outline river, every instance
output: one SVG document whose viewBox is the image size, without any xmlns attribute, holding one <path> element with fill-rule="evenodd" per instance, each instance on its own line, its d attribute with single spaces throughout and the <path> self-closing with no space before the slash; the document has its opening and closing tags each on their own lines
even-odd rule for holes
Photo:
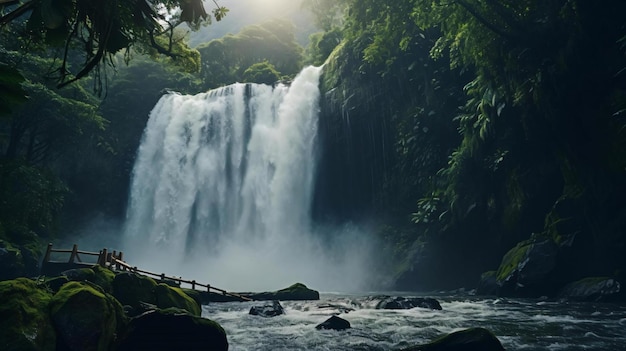
<svg viewBox="0 0 626 351">
<path fill-rule="evenodd" d="M 442 311 L 417 308 L 406 310 L 376 310 L 375 306 L 379 299 L 373 298 L 376 294 L 359 294 L 351 295 L 328 293 L 322 294 L 319 301 L 281 301 L 286 314 L 270 318 L 249 315 L 250 306 L 264 305 L 264 302 L 248 302 L 216 303 L 203 306 L 203 317 L 209 318 L 221 324 L 226 331 L 231 351 L 256 350 L 399 350 L 406 347 L 427 342 L 443 334 L 472 327 L 484 327 L 494 332 L 506 350 L 626 350 L 626 306 L 606 303 L 580 303 L 522 299 L 496 298 L 484 298 L 467 295 L 445 296 L 432 296 L 441 302 Z M 329 318 L 334 313 L 351 323 L 351 329 L 343 331 L 316 330 L 315 326 Z M 346 312 L 343 307 L 354 310 Z"/>
</svg>

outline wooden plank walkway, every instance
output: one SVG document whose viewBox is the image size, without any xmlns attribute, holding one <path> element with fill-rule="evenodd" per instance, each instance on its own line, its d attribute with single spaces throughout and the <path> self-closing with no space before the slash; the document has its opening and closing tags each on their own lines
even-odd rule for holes
<svg viewBox="0 0 626 351">
<path fill-rule="evenodd" d="M 191 285 L 191 289 L 199 291 L 204 291 L 208 292 L 217 291 L 223 295 L 237 298 L 243 301 L 254 301 L 251 298 L 206 284 L 199 283 L 195 280 L 190 280 L 179 277 L 168 276 L 163 273 L 156 273 L 140 269 L 138 267 L 129 265 L 123 258 L 123 253 L 115 251 L 110 252 L 105 248 L 96 253 L 96 252 L 83 251 L 79 250 L 77 244 L 74 244 L 72 249 L 53 249 L 52 243 L 49 243 L 42 264 L 42 272 L 46 271 L 46 266 L 54 265 L 58 264 L 72 268 L 89 267 L 98 265 L 119 271 L 127 271 L 157 278 L 162 281 L 169 280 L 177 282 L 179 286 L 183 284 Z M 54 253 L 70 254 L 69 259 L 64 261 L 51 260 Z M 80 255 L 90 257 L 92 262 L 84 262 Z"/>
</svg>

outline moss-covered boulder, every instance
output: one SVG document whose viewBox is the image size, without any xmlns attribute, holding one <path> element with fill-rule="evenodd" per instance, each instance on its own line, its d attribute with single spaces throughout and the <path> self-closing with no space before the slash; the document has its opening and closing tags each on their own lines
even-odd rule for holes
<svg viewBox="0 0 626 351">
<path fill-rule="evenodd" d="M 499 267 L 496 274 L 496 281 L 499 288 L 499 294 L 510 296 L 527 296 L 531 297 L 543 295 L 552 295 L 558 287 L 554 279 L 555 269 L 557 265 L 557 259 L 558 249 L 556 244 L 550 239 L 543 240 L 530 240 L 519 243 L 505 254 Z"/>
<path fill-rule="evenodd" d="M 50 302 L 50 313 L 57 335 L 57 349 L 81 351 L 94 350 L 109 350 L 113 346 L 118 330 L 122 330 L 125 323 L 122 307 L 117 300 L 105 293 L 95 285 L 84 282 L 68 282 L 55 294 Z"/>
<path fill-rule="evenodd" d="M 610 277 L 589 277 L 570 283 L 564 287 L 559 294 L 559 297 L 565 299 L 575 301 L 614 301 L 623 297 L 623 293 L 621 290 L 621 284 L 616 280 Z"/>
<path fill-rule="evenodd" d="M 471 328 L 469 329 L 463 330 L 451 333 L 441 337 L 427 344 L 411 347 L 402 350 L 404 351 L 503 351 L 504 349 L 500 342 L 494 334 L 485 328 Z"/>
<path fill-rule="evenodd" d="M 181 313 L 174 309 L 169 310 L 158 310 L 145 313 L 135 318 L 130 322 L 129 327 L 118 349 L 122 351 L 147 350 L 206 350 L 223 351 L 228 350 L 228 344 L 226 334 L 222 327 L 217 323 L 208 319 Z"/>
<path fill-rule="evenodd" d="M 148 277 L 133 273 L 128 272 L 124 272 L 115 276 L 115 277 L 112 283 L 113 295 L 123 305 L 128 305 L 134 308 L 140 307 L 142 302 L 145 303 L 156 305 L 157 303 L 155 291 L 157 284 L 154 280 Z"/>
<path fill-rule="evenodd" d="M 19 278 L 0 282 L 0 337 L 0 350 L 10 351 L 15 350 L 44 350 L 56 350 L 56 335 L 48 313 L 48 304 L 52 296 L 46 289 L 38 285 L 35 281 L 25 278 Z"/>
<path fill-rule="evenodd" d="M 180 288 L 172 287 L 166 284 L 160 283 L 155 288 L 156 300 L 156 304 L 158 307 L 163 309 L 173 307 L 182 309 L 187 311 L 191 314 L 197 316 L 201 316 L 201 307 L 196 301 L 184 292 Z"/>
<path fill-rule="evenodd" d="M 265 292 L 261 293 L 245 294 L 255 300 L 279 300 L 283 301 L 292 300 L 319 300 L 319 292 L 315 290 L 310 289 L 305 285 L 301 283 L 296 283 L 288 287 L 274 292 Z"/>
<path fill-rule="evenodd" d="M 112 288 L 115 275 L 110 269 L 103 267 L 99 265 L 95 265 L 87 268 L 80 268 L 63 271 L 60 275 L 67 277 L 68 280 L 73 281 L 88 281 L 93 283 L 101 287 L 104 291 L 108 293 L 112 293 L 113 289 Z"/>
</svg>

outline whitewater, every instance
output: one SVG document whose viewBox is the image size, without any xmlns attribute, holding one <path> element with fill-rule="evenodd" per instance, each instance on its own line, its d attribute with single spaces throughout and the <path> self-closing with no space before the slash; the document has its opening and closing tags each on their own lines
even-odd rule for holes
<svg viewBox="0 0 626 351">
<path fill-rule="evenodd" d="M 300 282 L 319 289 L 346 291 L 359 290 L 372 283 L 376 255 L 368 235 L 354 225 L 347 224 L 334 228 L 317 228 L 310 222 L 317 161 L 317 135 L 320 93 L 318 88 L 321 67 L 307 67 L 288 85 L 235 84 L 193 96 L 171 93 L 162 97 L 152 111 L 139 148 L 133 172 L 124 238 L 125 251 L 132 254 L 133 264 L 153 271 L 184 276 L 231 290 L 274 290 Z"/>
</svg>

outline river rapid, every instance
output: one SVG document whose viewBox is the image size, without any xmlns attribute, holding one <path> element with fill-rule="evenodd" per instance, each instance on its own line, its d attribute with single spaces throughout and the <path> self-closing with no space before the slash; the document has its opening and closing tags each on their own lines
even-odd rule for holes
<svg viewBox="0 0 626 351">
<path fill-rule="evenodd" d="M 221 324 L 226 331 L 231 351 L 256 350 L 396 350 L 427 342 L 444 334 L 472 327 L 483 327 L 492 330 L 507 350 L 626 350 L 626 305 L 599 303 L 580 303 L 522 299 L 496 298 L 482 298 L 468 295 L 434 296 L 441 303 L 442 311 L 417 308 L 406 310 L 379 310 L 374 308 L 380 299 L 374 294 L 357 294 L 353 295 L 326 293 L 321 295 L 319 301 L 285 301 L 281 303 L 285 310 L 285 315 L 268 318 L 249 315 L 250 307 L 263 305 L 265 302 L 247 302 L 215 303 L 203 306 L 203 316 Z M 344 331 L 316 330 L 315 326 L 329 318 L 333 313 L 350 322 L 352 328 Z M 400 294 L 408 297 L 412 294 Z"/>
</svg>

